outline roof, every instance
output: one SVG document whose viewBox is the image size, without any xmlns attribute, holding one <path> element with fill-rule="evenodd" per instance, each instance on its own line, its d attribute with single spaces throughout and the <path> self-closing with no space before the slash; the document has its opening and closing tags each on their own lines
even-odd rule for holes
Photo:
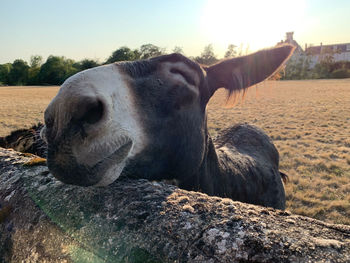
<svg viewBox="0 0 350 263">
<path fill-rule="evenodd" d="M 334 44 L 328 45 L 312 46 L 307 48 L 306 51 L 306 52 L 314 55 L 321 54 L 321 51 L 330 50 L 335 51 L 341 53 L 350 52 L 350 43 L 344 43 L 342 44 Z"/>
</svg>

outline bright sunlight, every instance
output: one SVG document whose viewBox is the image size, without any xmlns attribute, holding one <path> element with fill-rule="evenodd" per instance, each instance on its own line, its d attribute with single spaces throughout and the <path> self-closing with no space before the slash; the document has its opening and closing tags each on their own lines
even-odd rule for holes
<svg viewBox="0 0 350 263">
<path fill-rule="evenodd" d="M 302 25 L 306 7 L 306 0 L 296 0 L 291 3 L 290 1 L 270 0 L 258 1 L 260 0 L 208 0 L 203 10 L 201 21 L 201 27 L 202 33 L 208 42 L 213 44 L 216 49 L 226 49 L 229 44 L 234 44 L 238 46 L 243 44 L 245 49 L 249 48 L 249 52 L 266 47 L 275 45 L 279 41 L 284 38 L 285 32 L 298 30 Z"/>
</svg>

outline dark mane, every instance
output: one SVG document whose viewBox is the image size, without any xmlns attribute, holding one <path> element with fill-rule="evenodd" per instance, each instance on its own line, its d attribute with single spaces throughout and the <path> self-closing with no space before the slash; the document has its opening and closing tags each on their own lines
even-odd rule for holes
<svg viewBox="0 0 350 263">
<path fill-rule="evenodd" d="M 198 63 L 195 62 L 189 59 L 183 55 L 178 53 L 172 53 L 174 54 L 165 55 L 161 56 L 151 59 L 151 61 L 158 62 L 166 62 L 164 61 L 170 62 L 174 62 L 172 63 L 178 62 L 182 62 L 189 66 L 191 68 L 200 73 L 202 72 L 202 70 Z"/>
<path fill-rule="evenodd" d="M 125 73 L 126 73 L 131 77 L 136 79 L 137 78 L 141 78 L 148 75 L 152 72 L 156 70 L 156 65 L 152 63 L 148 60 L 138 60 L 140 61 L 126 62 L 120 62 L 115 64 L 119 66 L 119 67 L 123 69 Z"/>
<path fill-rule="evenodd" d="M 164 55 L 145 60 L 141 60 L 129 62 L 117 62 L 116 64 L 122 68 L 125 72 L 133 78 L 143 77 L 148 75 L 156 70 L 159 62 L 182 62 L 199 73 L 203 73 L 201 67 L 196 63 L 186 57 L 182 55 L 177 53 L 172 53 L 174 54 Z"/>
</svg>

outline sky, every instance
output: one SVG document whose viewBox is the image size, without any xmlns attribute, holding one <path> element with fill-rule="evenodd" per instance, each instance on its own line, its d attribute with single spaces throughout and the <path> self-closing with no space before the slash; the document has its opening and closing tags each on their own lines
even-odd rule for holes
<svg viewBox="0 0 350 263">
<path fill-rule="evenodd" d="M 249 52 L 272 46 L 284 38 L 287 31 L 294 31 L 294 38 L 303 48 L 305 44 L 317 44 L 350 43 L 350 0 L 344 0 L 181 0 L 133 0 L 127 1 L 107 0 L 0 0 L 0 64 L 12 62 L 16 59 L 30 60 L 31 55 L 40 55 L 45 59 L 50 55 L 64 56 L 76 60 L 87 58 L 104 62 L 114 50 L 122 46 L 127 46 L 133 49 L 139 48 L 141 45 L 150 43 L 166 49 L 170 53 L 175 46 L 181 47 L 187 56 L 199 56 L 206 45 L 213 44 L 215 55 L 222 57 L 229 44 L 233 44 Z"/>
</svg>

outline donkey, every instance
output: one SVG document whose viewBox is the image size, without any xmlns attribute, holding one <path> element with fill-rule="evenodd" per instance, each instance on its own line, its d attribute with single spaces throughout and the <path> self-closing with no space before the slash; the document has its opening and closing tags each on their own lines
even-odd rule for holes
<svg viewBox="0 0 350 263">
<path fill-rule="evenodd" d="M 86 186 L 107 186 L 121 176 L 154 180 L 169 180 L 176 179 L 180 188 L 196 191 L 249 203 L 281 209 L 285 209 L 285 193 L 279 170 L 279 157 L 278 152 L 268 136 L 258 128 L 248 125 L 237 125 L 222 132 L 214 143 L 207 130 L 206 105 L 217 89 L 222 87 L 228 90 L 230 95 L 262 81 L 276 72 L 292 53 L 294 49 L 291 45 L 284 45 L 245 56 L 226 60 L 211 66 L 202 66 L 179 54 L 164 55 L 146 60 L 109 64 L 80 72 L 66 80 L 45 111 L 45 125 L 41 132 L 41 137 L 48 143 L 47 162 L 49 169 L 55 177 L 65 183 Z"/>
<path fill-rule="evenodd" d="M 0 137 L 0 147 L 7 148 L 11 148 L 17 151 L 21 152 L 34 154 L 46 158 L 46 145 L 40 137 L 40 131 L 43 127 L 43 124 L 39 122 L 38 124 L 34 125 L 30 128 L 26 129 L 20 129 L 13 131 L 8 135 L 4 137 Z"/>
</svg>

